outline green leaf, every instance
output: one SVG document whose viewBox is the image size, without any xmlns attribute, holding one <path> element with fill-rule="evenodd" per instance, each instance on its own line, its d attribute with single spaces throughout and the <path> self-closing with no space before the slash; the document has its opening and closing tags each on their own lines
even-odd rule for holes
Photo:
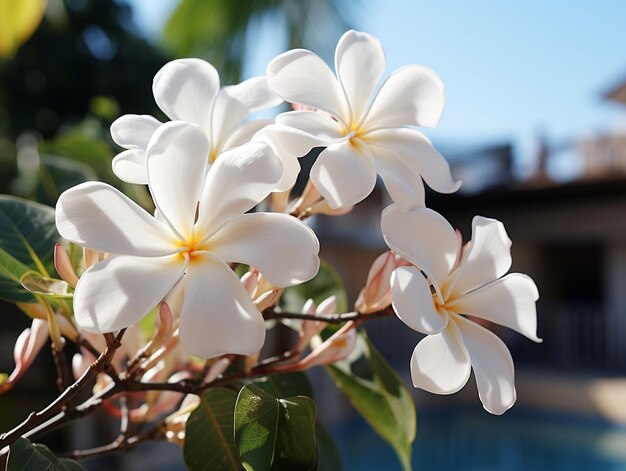
<svg viewBox="0 0 626 471">
<path fill-rule="evenodd" d="M 0 195 L 0 248 L 22 263 L 46 276 L 54 272 L 53 259 L 53 250 L 56 243 L 60 241 L 60 237 L 57 232 L 55 224 L 55 212 L 53 208 L 12 196 Z"/>
<path fill-rule="evenodd" d="M 210 471 L 234 470 L 238 471 L 242 469 L 234 439 L 233 426 L 233 418 L 237 394 L 233 391 L 221 388 L 207 390 L 200 398 L 200 404 L 191 414 L 187 421 L 183 453 L 186 466 L 191 471 L 199 471 L 203 470 Z"/>
<path fill-rule="evenodd" d="M 32 269 L 26 266 L 18 261 L 4 250 L 0 247 L 0 299 L 5 301 L 14 303 L 23 302 L 33 302 L 35 300 L 31 293 L 22 286 L 20 280 L 23 275 Z"/>
<path fill-rule="evenodd" d="M 76 462 L 71 460 L 57 458 L 46 446 L 39 444 L 33 444 L 28 440 L 24 438 L 20 438 L 10 446 L 6 471 L 86 471 L 83 467 Z"/>
<path fill-rule="evenodd" d="M 112 150 L 103 142 L 100 128 L 87 120 L 85 120 L 62 134 L 52 139 L 44 141 L 40 145 L 40 153 L 45 154 L 60 155 L 72 160 L 82 163 L 90 167 L 97 174 L 98 179 L 113 184 L 119 184 L 119 180 L 116 179 L 111 168 L 111 161 L 114 155 Z"/>
<path fill-rule="evenodd" d="M 306 375 L 302 373 L 287 373 L 285 374 L 275 375 L 264 377 L 254 381 L 253 384 L 275 397 L 284 398 L 294 396 L 302 396 L 313 397 L 313 389 Z"/>
<path fill-rule="evenodd" d="M 327 298 L 333 295 L 337 296 L 337 301 L 336 308 L 337 312 L 346 312 L 348 307 L 347 296 L 345 288 L 341 278 L 331 264 L 321 258 L 320 268 L 317 275 L 312 279 L 307 282 L 286 289 L 282 297 L 283 307 L 286 311 L 295 312 L 300 312 L 303 306 L 308 299 L 312 299 L 318 305 Z"/>
<path fill-rule="evenodd" d="M 327 367 L 327 370 L 339 388 L 347 397 L 353 406 L 379 435 L 393 447 L 401 462 L 404 470 L 411 470 L 411 450 L 416 431 L 416 416 L 415 407 L 410 393 L 397 374 L 369 341 L 364 331 L 360 333 L 355 350 L 362 354 L 350 361 L 343 361 Z"/>
<path fill-rule="evenodd" d="M 30 292 L 48 297 L 57 298 L 72 298 L 73 294 L 73 289 L 67 282 L 42 276 L 42 275 L 36 272 L 30 271 L 23 275 L 20 279 L 22 286 Z"/>
<path fill-rule="evenodd" d="M 51 205 L 55 204 L 62 192 L 74 186 L 87 181 L 97 180 L 98 176 L 87 164 L 64 157 L 58 156 L 44 155 L 40 158 L 39 175 L 39 184 L 36 191 L 36 199 L 40 202 Z"/>
<path fill-rule="evenodd" d="M 317 469 L 325 471 L 341 471 L 342 468 L 340 455 L 332 438 L 323 426 L 318 422 L 316 427 L 317 447 L 318 452 L 317 461 L 318 462 Z"/>
<path fill-rule="evenodd" d="M 316 439 L 315 434 L 316 412 L 315 404 L 309 397 L 297 396 L 284 399 L 279 399 L 260 388 L 253 385 L 247 385 L 242 388 L 237 399 L 235 411 L 235 439 L 244 468 L 248 471 L 281 470 L 315 470 L 316 460 Z"/>
</svg>

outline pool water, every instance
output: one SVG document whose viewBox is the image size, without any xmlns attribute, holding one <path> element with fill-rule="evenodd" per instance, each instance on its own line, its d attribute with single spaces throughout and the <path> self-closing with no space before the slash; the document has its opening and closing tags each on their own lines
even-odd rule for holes
<svg viewBox="0 0 626 471">
<path fill-rule="evenodd" d="M 413 466 L 415 470 L 518 471 L 536 470 L 565 471 L 626 471 L 626 429 L 590 419 L 514 409 L 499 417 L 493 416 L 482 410 L 451 410 L 423 413 L 418 414 L 418 431 L 413 450 Z M 343 469 L 347 471 L 379 470 L 392 471 L 401 468 L 393 450 L 362 422 L 354 422 L 331 431 L 341 454 Z"/>
</svg>

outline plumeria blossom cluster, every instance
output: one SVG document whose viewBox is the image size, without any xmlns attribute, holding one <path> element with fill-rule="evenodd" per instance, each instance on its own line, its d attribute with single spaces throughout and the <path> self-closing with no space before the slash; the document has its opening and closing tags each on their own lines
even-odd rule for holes
<svg viewBox="0 0 626 471">
<path fill-rule="evenodd" d="M 515 403 L 514 368 L 507 346 L 486 327 L 490 322 L 514 329 L 536 342 L 537 287 L 527 275 L 507 273 L 511 265 L 510 241 L 501 222 L 483 217 L 474 217 L 471 241 L 464 247 L 459 235 L 441 215 L 425 207 L 425 183 L 434 191 L 450 194 L 459 188 L 446 161 L 417 127 L 435 127 L 444 109 L 444 89 L 441 79 L 429 68 L 409 64 L 384 79 L 385 59 L 380 41 L 365 32 L 347 31 L 336 46 L 334 72 L 315 53 L 301 48 L 283 53 L 269 63 L 266 74 L 233 86 L 222 86 L 216 69 L 201 59 L 179 59 L 166 64 L 155 76 L 152 88 L 157 105 L 170 121 L 163 122 L 149 115 L 124 115 L 111 125 L 112 139 L 124 149 L 112 160 L 113 171 L 123 182 L 146 186 L 154 205 L 148 211 L 111 185 L 91 180 L 63 192 L 56 205 L 56 228 L 64 239 L 84 249 L 82 265 L 78 269 L 60 244 L 54 253 L 58 275 L 74 290 L 70 316 L 62 305 L 23 306 L 36 320 L 19 338 L 15 347 L 16 368 L 0 391 L 8 390 L 32 362 L 48 335 L 59 352 L 66 338 L 81 345 L 72 362 L 73 378 L 81 388 L 92 370 L 98 376 L 93 393 L 110 413 L 140 423 L 163 418 L 166 439 L 182 444 L 186 422 L 204 390 L 226 382 L 297 371 L 341 361 L 348 362 L 358 343 L 357 326 L 370 319 L 395 315 L 410 328 L 425 335 L 409 360 L 413 386 L 438 394 L 450 394 L 464 387 L 473 369 L 482 403 L 489 412 L 500 415 Z M 394 203 L 381 213 L 382 234 L 390 250 L 376 258 L 351 313 L 338 312 L 336 296 L 324 298 L 318 305 L 310 298 L 298 313 L 287 312 L 281 298 L 286 289 L 315 278 L 320 266 L 318 238 L 305 220 L 317 214 L 343 216 L 373 191 L 379 175 Z M 266 331 L 279 323 L 297 331 L 291 350 L 270 357 L 265 353 Z M 301 171 L 298 159 L 321 147 L 301 194 L 293 199 L 292 190 Z M 293 108 L 271 120 L 249 120 L 251 114 L 277 106 L 284 100 Z M 155 320 L 148 337 L 138 325 L 151 315 Z"/>
</svg>

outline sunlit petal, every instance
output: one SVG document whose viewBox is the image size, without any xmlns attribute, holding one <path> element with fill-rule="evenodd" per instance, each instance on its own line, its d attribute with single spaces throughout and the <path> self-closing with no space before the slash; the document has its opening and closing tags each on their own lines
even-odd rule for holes
<svg viewBox="0 0 626 471">
<path fill-rule="evenodd" d="M 485 409 L 492 414 L 501 415 L 514 405 L 516 399 L 516 395 L 514 379 L 514 365 L 509 351 L 505 344 L 492 332 L 471 321 L 456 315 L 455 321 L 460 331 L 464 343 L 469 353 L 477 384 L 480 399 Z"/>
<path fill-rule="evenodd" d="M 165 124 L 158 129 L 151 140 L 147 152 L 147 162 L 149 186 L 156 205 L 160 212 L 180 235 L 186 238 L 191 237 L 197 205 L 203 186 L 207 165 L 207 157 L 209 146 L 206 134 L 197 126 L 179 121 L 173 121 Z"/>
<path fill-rule="evenodd" d="M 298 110 L 279 114 L 276 119 L 276 124 L 287 126 L 300 130 L 322 139 L 321 145 L 328 145 L 339 139 L 344 139 L 343 126 L 326 113 L 306 110 Z"/>
<path fill-rule="evenodd" d="M 221 90 L 216 97 L 213 110 L 210 135 L 211 147 L 214 153 L 210 157 L 211 163 L 221 151 L 230 136 L 243 122 L 248 114 L 248 108 L 236 99 L 223 90 Z"/>
<path fill-rule="evenodd" d="M 449 305 L 449 309 L 461 314 L 466 314 L 482 318 L 513 329 L 533 340 L 538 342 L 542 341 L 537 337 L 536 302 L 539 296 L 537 288 L 533 280 L 525 274 L 513 273 L 451 301 Z"/>
<path fill-rule="evenodd" d="M 453 322 L 449 322 L 447 327 L 443 332 L 433 335 L 428 335 L 418 343 L 413 353 L 410 364 L 412 380 L 415 387 L 437 394 L 451 394 L 460 390 L 468 381 L 471 370 L 470 358 L 459 331 Z"/>
<path fill-rule="evenodd" d="M 196 227 L 196 233 L 201 234 L 206 238 L 221 228 L 227 221 L 248 211 L 271 193 L 275 188 L 283 173 L 282 165 L 278 157 L 274 154 L 269 146 L 260 142 L 253 142 L 227 151 L 221 154 L 209 171 L 201 198 Z"/>
<path fill-rule="evenodd" d="M 454 276 L 454 286 L 453 291 L 456 297 L 482 286 L 503 276 L 510 269 L 512 260 L 510 250 L 511 242 L 502 223 L 494 219 L 477 216 L 472 220 L 472 236 L 469 249 L 464 252 L 464 256 Z"/>
<path fill-rule="evenodd" d="M 234 272 L 220 260 L 209 255 L 196 256 L 189 265 L 184 280 L 184 298 L 180 321 L 180 337 L 183 348 L 189 353 L 204 358 L 210 358 L 227 353 L 249 355 L 258 352 L 263 345 L 265 337 L 265 328 L 263 318 L 256 308 Z"/>
<path fill-rule="evenodd" d="M 415 180 L 415 184 L 420 185 L 422 177 L 433 190 L 442 193 L 451 193 L 457 191 L 460 186 L 460 182 L 456 182 L 451 176 L 449 164 L 435 149 L 429 140 L 422 134 L 415 130 L 406 128 L 380 130 L 368 133 L 365 138 L 374 158 L 392 162 L 396 161 L 398 166 L 402 165 L 411 170 L 410 174 Z"/>
<path fill-rule="evenodd" d="M 86 182 L 64 192 L 59 198 L 56 208 L 56 225 L 61 236 L 81 246 L 104 252 L 143 256 L 159 256 L 173 253 L 176 249 L 175 244 L 176 238 L 167 226 L 158 221 L 135 203 L 116 189 L 107 184 L 99 182 Z"/>
<path fill-rule="evenodd" d="M 385 58 L 383 49 L 379 40 L 366 33 L 350 30 L 344 34 L 338 42 L 335 54 L 335 69 L 348 99 L 352 114 L 352 121 L 358 121 L 367 110 L 373 92 L 380 80 L 385 68 Z"/>
<path fill-rule="evenodd" d="M 345 141 L 345 142 L 327 147 L 318 157 L 311 170 L 310 177 L 316 187 L 328 202 L 332 209 L 355 204 L 361 201 L 371 193 L 375 186 L 376 180 L 376 173 L 374 162 L 365 145 L 357 142 Z"/>
<path fill-rule="evenodd" d="M 276 191 L 285 191 L 290 189 L 295 183 L 301 167 L 297 159 L 308 154 L 312 148 L 323 145 L 323 141 L 307 133 L 291 127 L 280 125 L 269 125 L 257 133 L 253 139 L 256 142 L 264 142 L 268 144 L 281 161 L 283 166 L 283 174 L 276 186 Z"/>
<path fill-rule="evenodd" d="M 125 182 L 137 184 L 147 184 L 148 180 L 146 160 L 146 154 L 144 149 L 133 149 L 122 152 L 115 157 L 112 162 L 112 169 L 118 178 Z"/>
<path fill-rule="evenodd" d="M 383 84 L 374 101 L 363 126 L 366 130 L 413 125 L 429 127 L 435 127 L 443 111 L 444 103 L 444 87 L 442 82 L 435 72 L 426 67 L 415 65 L 409 65 L 395 71 Z"/>
<path fill-rule="evenodd" d="M 419 208 L 406 212 L 402 211 L 395 205 L 391 205 L 384 210 L 381 217 L 381 224 L 383 235 L 389 247 L 432 277 L 431 281 L 436 282 L 440 287 L 446 278 L 456 258 L 457 248 L 457 241 L 454 229 L 441 215 L 427 208 Z"/>
<path fill-rule="evenodd" d="M 186 259 L 179 254 L 165 257 L 135 257 L 119 255 L 108 258 L 92 266 L 80 279 L 74 294 L 74 312 L 79 326 L 90 331 L 105 333 L 128 327 L 137 322 L 156 306 L 166 295 L 182 275 L 186 266 Z"/>
<path fill-rule="evenodd" d="M 400 267 L 393 272 L 391 278 L 392 300 L 393 308 L 398 318 L 411 328 L 424 334 L 435 334 L 441 332 L 446 326 L 448 322 L 448 315 L 447 311 L 437 312 L 430 286 L 421 272 L 414 267 Z"/>
<path fill-rule="evenodd" d="M 172 120 L 181 120 L 201 126 L 206 131 L 210 130 L 211 117 L 214 100 L 219 90 L 220 83 L 218 73 L 212 65 L 200 59 L 189 58 L 174 60 L 165 65 L 156 75 L 153 82 L 153 94 L 159 108 Z"/>
<path fill-rule="evenodd" d="M 330 114 L 345 121 L 349 118 L 349 109 L 342 89 L 332 71 L 320 57 L 310 51 L 302 49 L 294 49 L 278 56 L 270 62 L 267 68 L 267 76 L 268 86 L 276 93 L 286 101 L 309 106 L 325 111 Z"/>
<path fill-rule="evenodd" d="M 242 215 L 226 223 L 210 240 L 210 250 L 225 261 L 244 263 L 255 268 L 275 286 L 284 287 L 309 280 L 317 273 L 319 266 L 319 243 L 313 231 L 303 223 L 289 215 L 270 213 L 253 213 Z"/>
<path fill-rule="evenodd" d="M 223 87 L 226 92 L 247 107 L 249 113 L 253 113 L 260 110 L 280 105 L 283 101 L 280 97 L 270 90 L 267 84 L 266 76 L 257 76 L 244 81 L 236 85 Z"/>
<path fill-rule="evenodd" d="M 141 149 L 145 150 L 152 135 L 162 123 L 155 118 L 149 115 L 138 115 L 130 114 L 122 116 L 113 122 L 110 129 L 112 139 L 119 145 L 127 149 Z"/>
</svg>

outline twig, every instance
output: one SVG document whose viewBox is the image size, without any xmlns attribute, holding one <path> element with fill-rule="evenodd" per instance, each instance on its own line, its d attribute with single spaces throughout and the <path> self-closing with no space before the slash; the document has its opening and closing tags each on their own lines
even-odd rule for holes
<svg viewBox="0 0 626 471">
<path fill-rule="evenodd" d="M 107 339 L 107 348 L 90 366 L 77 381 L 70 386 L 54 401 L 41 411 L 32 413 L 20 424 L 11 430 L 1 435 L 0 436 L 0 450 L 15 442 L 20 437 L 29 431 L 37 427 L 57 415 L 63 408 L 67 404 L 76 397 L 91 379 L 99 373 L 104 372 L 107 368 L 112 359 L 115 352 L 121 345 L 120 341 L 126 329 L 122 329 L 117 336 L 110 335 Z"/>
<path fill-rule="evenodd" d="M 288 312 L 276 311 L 273 307 L 266 310 L 263 313 L 265 320 L 276 319 L 297 319 L 311 321 L 317 321 L 332 324 L 340 324 L 349 321 L 355 321 L 360 322 L 371 319 L 375 319 L 393 316 L 394 314 L 390 306 L 389 306 L 384 309 L 370 313 L 351 312 L 342 314 L 338 314 L 323 316 L 313 314 L 309 314 Z"/>
<path fill-rule="evenodd" d="M 70 371 L 68 365 L 67 357 L 64 348 L 58 348 L 53 344 L 51 344 L 52 355 L 54 360 L 55 367 L 57 372 L 57 376 L 56 383 L 60 393 L 63 393 L 67 387 L 72 384 L 72 379 Z"/>
</svg>

